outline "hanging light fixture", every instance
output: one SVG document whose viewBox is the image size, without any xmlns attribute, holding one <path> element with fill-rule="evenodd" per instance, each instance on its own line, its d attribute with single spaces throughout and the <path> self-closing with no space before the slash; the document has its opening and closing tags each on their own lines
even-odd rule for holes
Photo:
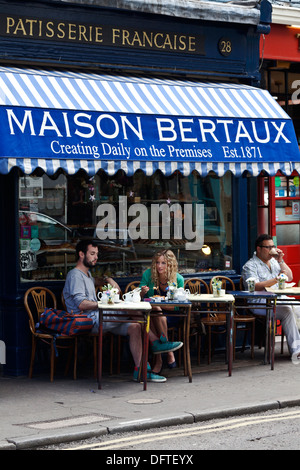
<svg viewBox="0 0 300 470">
<path fill-rule="evenodd" d="M 211 250 L 210 246 L 204 244 L 204 246 L 203 244 L 201 251 L 202 249 L 203 254 L 207 255 L 207 256 L 211 254 Z"/>
</svg>

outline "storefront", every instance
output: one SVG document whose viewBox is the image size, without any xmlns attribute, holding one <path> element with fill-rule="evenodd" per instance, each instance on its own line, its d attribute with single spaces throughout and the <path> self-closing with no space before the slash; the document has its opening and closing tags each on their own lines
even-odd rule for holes
<svg viewBox="0 0 300 470">
<path fill-rule="evenodd" d="M 268 15 L 262 20 L 261 13 L 253 10 L 247 20 L 227 23 L 209 20 L 199 20 L 97 7 L 56 6 L 63 2 L 40 2 L 29 12 L 23 4 L 0 2 L 0 54 L 4 57 L 0 71 L 0 110 L 1 116 L 0 179 L 2 227 L 1 236 L 1 283 L 0 312 L 4 339 L 7 347 L 7 373 L 17 375 L 26 373 L 30 346 L 26 315 L 23 305 L 24 292 L 31 285 L 47 284 L 59 297 L 67 271 L 75 265 L 74 245 L 82 237 L 97 238 L 101 247 L 101 257 L 94 274 L 110 273 L 124 287 L 130 280 L 140 276 L 148 266 L 155 251 L 161 248 L 172 248 L 177 255 L 180 271 L 186 276 L 200 276 L 207 279 L 215 272 L 224 272 L 236 280 L 248 255 L 248 239 L 258 226 L 251 211 L 251 182 L 261 174 L 275 175 L 279 170 L 288 175 L 298 168 L 298 148 L 292 121 L 267 92 L 253 87 L 259 83 L 258 50 L 260 31 L 268 32 Z"/>
<path fill-rule="evenodd" d="M 263 65 L 261 70 L 262 74 L 262 84 L 274 97 L 279 105 L 286 111 L 293 121 L 298 145 L 300 144 L 299 86 L 300 56 L 299 40 L 300 34 L 300 10 L 296 8 L 289 8 L 285 9 L 281 6 L 276 6 L 271 27 L 270 34 L 261 40 L 260 54 Z M 279 172 L 275 177 L 258 177 L 258 218 L 260 231 L 269 231 L 285 254 L 285 258 L 293 271 L 295 283 L 300 282 L 300 265 L 299 261 L 300 251 L 300 222 L 299 209 L 300 205 L 299 178 L 298 172 L 288 174 Z"/>
</svg>

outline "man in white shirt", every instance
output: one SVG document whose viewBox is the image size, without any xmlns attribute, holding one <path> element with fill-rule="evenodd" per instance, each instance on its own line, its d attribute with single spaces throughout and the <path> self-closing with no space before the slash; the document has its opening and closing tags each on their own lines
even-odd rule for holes
<svg viewBox="0 0 300 470">
<path fill-rule="evenodd" d="M 283 272 L 287 277 L 288 282 L 292 282 L 293 276 L 292 271 L 283 259 L 284 253 L 279 249 L 275 247 L 271 236 L 267 234 L 263 234 L 258 237 L 255 244 L 256 251 L 253 256 L 242 268 L 242 276 L 245 287 L 247 278 L 255 278 L 255 290 L 261 291 L 268 287 L 277 287 L 278 279 L 278 275 Z M 293 359 L 300 359 L 300 337 L 295 318 L 300 317 L 300 307 L 285 305 L 279 305 L 277 302 L 276 311 L 276 318 L 280 320 L 287 339 L 288 348 Z M 263 315 L 263 310 L 258 309 L 254 309 L 253 313 L 259 315 Z M 277 253 L 275 257 L 270 252 L 275 248 Z"/>
</svg>

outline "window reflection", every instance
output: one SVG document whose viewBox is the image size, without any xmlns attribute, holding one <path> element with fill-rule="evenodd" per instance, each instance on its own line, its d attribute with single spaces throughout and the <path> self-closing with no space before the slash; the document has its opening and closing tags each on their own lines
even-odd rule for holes
<svg viewBox="0 0 300 470">
<path fill-rule="evenodd" d="M 167 178 L 159 170 L 151 176 L 146 176 L 142 171 L 138 171 L 132 176 L 128 176 L 122 171 L 111 177 L 102 171 L 92 177 L 81 171 L 71 177 L 62 173 L 53 177 L 45 176 L 20 176 L 19 208 L 21 280 L 64 279 L 69 269 L 73 268 L 76 262 L 74 248 L 79 239 L 85 237 L 98 239 L 101 251 L 101 257 L 95 269 L 95 275 L 109 274 L 115 277 L 138 276 L 150 265 L 152 256 L 158 249 L 169 248 L 173 250 L 178 260 L 180 272 L 185 274 L 213 270 L 232 269 L 231 174 L 226 174 L 222 179 L 215 176 L 201 177 L 195 172 L 188 176 L 184 176 L 177 171 Z M 187 206 L 192 210 L 191 230 L 195 231 L 197 222 L 195 217 L 196 209 L 202 203 L 204 210 L 204 249 L 186 250 L 185 243 L 189 241 L 184 224 L 187 219 Z M 100 223 L 104 223 L 104 214 L 99 215 L 104 207 L 108 207 L 111 212 L 107 218 L 109 229 L 106 239 L 99 240 L 97 231 Z M 120 201 L 126 201 L 126 219 L 122 226 L 122 214 Z M 153 217 L 153 207 L 160 207 L 156 220 Z M 148 221 L 143 226 L 139 226 L 139 216 L 142 221 Z M 178 236 L 179 224 L 181 222 L 181 237 Z M 163 208 L 170 216 L 170 221 L 165 214 Z M 140 213 L 135 210 L 140 207 Z M 133 237 L 132 226 L 135 230 Z"/>
</svg>

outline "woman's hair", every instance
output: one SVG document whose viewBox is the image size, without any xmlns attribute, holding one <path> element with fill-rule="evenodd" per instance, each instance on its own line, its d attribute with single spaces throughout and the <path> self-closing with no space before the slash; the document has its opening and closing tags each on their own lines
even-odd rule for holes
<svg viewBox="0 0 300 470">
<path fill-rule="evenodd" d="M 164 250 L 158 252 L 154 255 L 152 259 L 151 270 L 151 275 L 154 286 L 158 286 L 159 284 L 159 280 L 157 271 L 156 267 L 156 263 L 159 257 L 163 256 L 165 259 L 167 263 L 167 281 L 176 283 L 177 279 L 178 264 L 176 258 L 174 254 L 171 250 Z"/>
</svg>

